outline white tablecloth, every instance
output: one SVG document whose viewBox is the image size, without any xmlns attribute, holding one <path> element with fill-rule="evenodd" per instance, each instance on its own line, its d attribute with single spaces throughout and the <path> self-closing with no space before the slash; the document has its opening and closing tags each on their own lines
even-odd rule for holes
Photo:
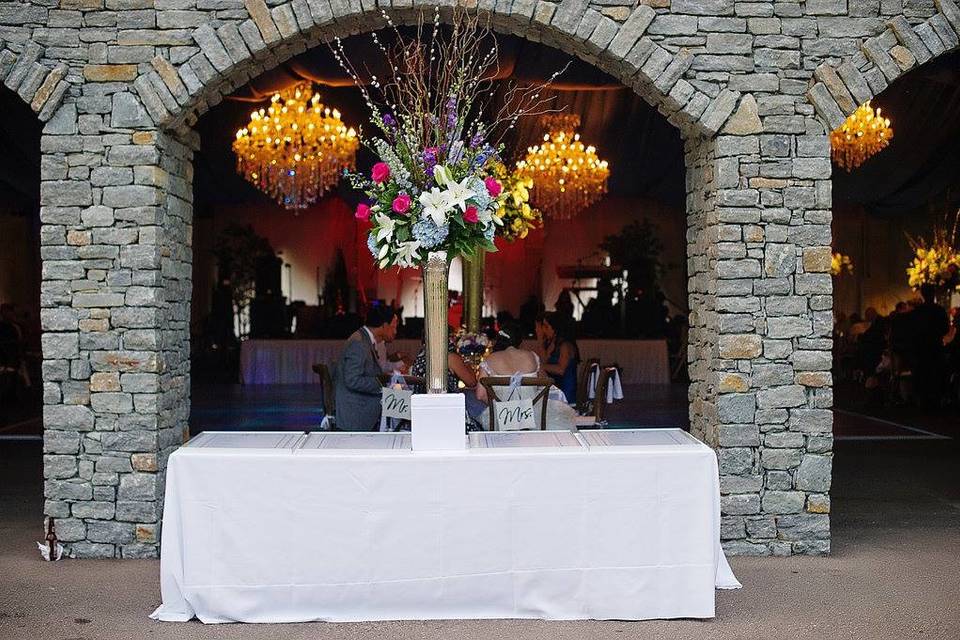
<svg viewBox="0 0 960 640">
<path fill-rule="evenodd" d="M 558 447 L 554 449 L 469 449 L 463 452 L 355 451 L 309 449 L 187 446 L 169 457 L 162 535 L 161 586 L 163 603 L 152 616 L 164 621 L 272 622 L 482 618 L 599 619 L 706 618 L 714 616 L 714 588 L 738 587 L 719 546 L 719 494 L 716 456 L 712 450 L 674 429 L 663 443 L 637 447 Z"/>
<path fill-rule="evenodd" d="M 338 360 L 345 340 L 275 340 L 257 339 L 244 341 L 241 345 L 241 379 L 246 384 L 300 384 L 319 383 L 319 378 L 312 370 L 313 364 L 324 363 L 332 364 Z M 670 382 L 667 346 L 665 340 L 582 340 L 578 342 L 582 358 L 598 357 L 602 365 L 617 363 L 623 368 L 622 384 L 665 384 Z M 420 340 L 395 340 L 388 348 L 389 352 L 400 351 L 415 356 L 421 347 Z M 533 341 L 528 341 L 522 346 L 533 349 Z"/>
</svg>

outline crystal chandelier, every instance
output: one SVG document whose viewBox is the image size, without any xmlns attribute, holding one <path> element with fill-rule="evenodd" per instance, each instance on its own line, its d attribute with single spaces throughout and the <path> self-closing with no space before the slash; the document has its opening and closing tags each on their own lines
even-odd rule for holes
<svg viewBox="0 0 960 640">
<path fill-rule="evenodd" d="M 541 118 L 547 133 L 543 137 L 543 143 L 528 148 L 526 157 L 517 163 L 517 174 L 533 181 L 530 200 L 532 206 L 557 219 L 569 219 L 601 198 L 607 191 L 607 182 L 609 175 L 608 162 L 598 158 L 595 147 L 583 145 L 576 131 L 580 124 L 580 117 L 574 114 L 550 114 Z"/>
<path fill-rule="evenodd" d="M 232 147 L 237 157 L 237 171 L 247 180 L 286 208 L 297 210 L 306 208 L 338 183 L 344 169 L 354 170 L 358 139 L 355 130 L 344 125 L 339 111 L 323 105 L 309 83 L 301 83 L 272 95 L 270 107 L 252 112 L 248 126 L 237 131 Z"/>
<path fill-rule="evenodd" d="M 832 160 L 848 172 L 859 166 L 869 158 L 887 146 L 893 135 L 889 119 L 881 117 L 881 111 L 878 107 L 875 113 L 868 100 L 855 110 L 842 125 L 831 133 Z"/>
</svg>

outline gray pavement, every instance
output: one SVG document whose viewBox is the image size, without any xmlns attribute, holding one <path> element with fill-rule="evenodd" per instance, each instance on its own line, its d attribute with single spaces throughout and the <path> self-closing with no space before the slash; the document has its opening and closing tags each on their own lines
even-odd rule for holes
<svg viewBox="0 0 960 640">
<path fill-rule="evenodd" d="M 592 638 L 739 638 L 891 639 L 926 638 L 955 640 L 960 638 L 960 485 L 957 481 L 957 445 L 951 442 L 837 442 L 833 500 L 834 554 L 820 558 L 731 558 L 731 565 L 745 587 L 739 591 L 717 591 L 717 618 L 708 621 L 590 622 L 490 621 L 440 621 L 351 624 L 217 625 L 158 623 L 146 617 L 159 603 L 158 561 L 68 561 L 47 564 L 39 561 L 34 541 L 42 538 L 39 525 L 42 506 L 38 445 L 0 442 L 0 640 L 107 640 L 137 638 L 351 639 L 356 638 L 476 639 L 525 638 L 550 640 Z"/>
</svg>

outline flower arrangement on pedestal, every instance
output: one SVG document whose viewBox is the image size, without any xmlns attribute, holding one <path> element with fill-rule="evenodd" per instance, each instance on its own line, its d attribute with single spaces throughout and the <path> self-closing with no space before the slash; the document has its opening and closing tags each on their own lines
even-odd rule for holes
<svg viewBox="0 0 960 640">
<path fill-rule="evenodd" d="M 521 116 L 544 113 L 547 99 L 540 94 L 559 73 L 532 87 L 507 86 L 501 105 L 494 105 L 491 84 L 499 58 L 496 39 L 484 18 L 455 5 L 449 29 L 441 28 L 439 8 L 434 10 L 432 28 L 425 26 L 423 13 L 412 37 L 403 35 L 385 11 L 381 13 L 396 41 L 388 50 L 375 32 L 370 35 L 389 67 L 389 77 L 381 79 L 371 73 L 363 80 L 347 57 L 339 37 L 331 46 L 334 56 L 364 96 L 376 134 L 369 136 L 361 130 L 360 138 L 379 158 L 369 175 L 346 173 L 354 188 L 362 190 L 368 199 L 357 206 L 356 217 L 373 223 L 367 244 L 379 268 L 423 266 L 426 322 L 428 392 L 437 393 L 445 389 L 447 353 L 447 277 L 449 262 L 455 256 L 471 257 L 480 252 L 495 251 L 494 238 L 503 221 L 500 212 L 509 195 L 494 173 L 503 148 L 500 140 Z"/>
<path fill-rule="evenodd" d="M 838 251 L 832 252 L 831 265 L 831 275 L 837 277 L 846 274 L 853 274 L 853 264 L 850 257 Z"/>
<path fill-rule="evenodd" d="M 499 211 L 499 215 L 503 223 L 499 230 L 499 235 L 509 242 L 525 238 L 531 230 L 543 226 L 542 212 L 530 205 L 530 190 L 533 186 L 533 179 L 521 176 L 515 171 L 509 171 L 504 163 L 494 162 L 492 168 L 494 177 L 503 185 L 503 191 L 506 196 L 503 201 Z"/>
</svg>

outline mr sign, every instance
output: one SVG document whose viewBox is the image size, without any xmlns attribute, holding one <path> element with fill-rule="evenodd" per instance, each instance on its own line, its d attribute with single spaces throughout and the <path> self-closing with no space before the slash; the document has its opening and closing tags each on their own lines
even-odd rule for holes
<svg viewBox="0 0 960 640">
<path fill-rule="evenodd" d="M 500 401 L 496 402 L 496 418 L 498 430 L 502 431 L 525 430 L 536 430 L 537 428 L 534 419 L 534 409 L 530 399 Z"/>
<path fill-rule="evenodd" d="M 383 388 L 381 400 L 382 414 L 383 418 L 391 418 L 409 420 L 411 419 L 411 405 L 412 391 L 408 390 L 391 388 Z"/>
</svg>

